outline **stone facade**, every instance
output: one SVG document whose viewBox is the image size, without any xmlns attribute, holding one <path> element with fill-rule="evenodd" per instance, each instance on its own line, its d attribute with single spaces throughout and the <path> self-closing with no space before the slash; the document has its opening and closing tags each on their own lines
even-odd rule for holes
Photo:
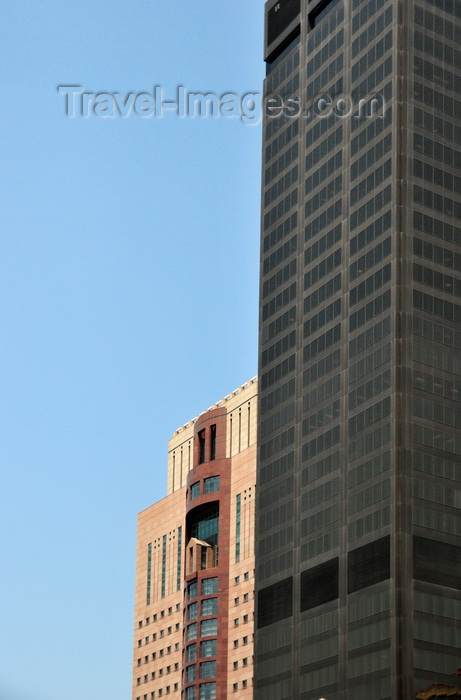
<svg viewBox="0 0 461 700">
<path fill-rule="evenodd" d="M 223 699 L 231 695 L 241 698 L 252 698 L 254 607 L 254 507 L 256 460 L 257 382 L 253 379 L 173 433 L 169 442 L 168 457 L 168 496 L 139 514 L 137 542 L 133 677 L 132 700 L 156 700 L 163 697 L 188 700 Z"/>
</svg>

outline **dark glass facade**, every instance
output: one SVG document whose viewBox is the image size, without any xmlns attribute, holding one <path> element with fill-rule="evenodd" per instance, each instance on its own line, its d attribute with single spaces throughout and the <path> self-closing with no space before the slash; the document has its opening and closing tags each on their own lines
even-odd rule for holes
<svg viewBox="0 0 461 700">
<path fill-rule="evenodd" d="M 434 696 L 445 688 L 447 697 L 461 698 L 461 287 L 461 0 L 302 0 L 296 15 L 272 0 L 266 3 L 266 79 L 263 147 L 259 373 L 260 393 L 256 552 L 255 700 L 409 700 Z"/>
</svg>

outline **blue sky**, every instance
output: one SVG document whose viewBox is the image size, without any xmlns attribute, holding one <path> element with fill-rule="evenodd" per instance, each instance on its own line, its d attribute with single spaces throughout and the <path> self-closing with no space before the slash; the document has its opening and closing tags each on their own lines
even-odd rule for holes
<svg viewBox="0 0 461 700">
<path fill-rule="evenodd" d="M 87 93 L 152 93 L 154 85 L 163 86 L 165 99 L 173 99 L 178 83 L 190 91 L 241 94 L 260 91 L 262 83 L 263 2 L 138 0 L 49 0 L 45 2 L 4 0 L 0 9 L 0 35 L 4 61 L 1 106 L 3 161 L 1 178 L 2 220 L 0 242 L 1 345 L 0 350 L 2 509 L 0 612 L 5 632 L 0 671 L 0 700 L 125 700 L 130 697 L 136 513 L 166 494 L 167 441 L 172 431 L 256 374 L 261 124 L 247 125 L 236 117 L 181 119 L 171 112 L 161 117 L 65 117 L 65 97 L 57 92 L 57 85 L 80 85 Z"/>
</svg>

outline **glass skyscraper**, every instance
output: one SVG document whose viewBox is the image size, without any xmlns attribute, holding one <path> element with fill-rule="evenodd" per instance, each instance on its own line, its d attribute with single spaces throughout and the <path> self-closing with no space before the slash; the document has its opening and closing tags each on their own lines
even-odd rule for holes
<svg viewBox="0 0 461 700">
<path fill-rule="evenodd" d="M 401 700 L 461 697 L 461 21 L 461 0 L 268 0 L 265 12 L 265 58 L 267 67 L 263 145 L 259 389 L 260 394 L 256 532 L 255 700 Z"/>
</svg>

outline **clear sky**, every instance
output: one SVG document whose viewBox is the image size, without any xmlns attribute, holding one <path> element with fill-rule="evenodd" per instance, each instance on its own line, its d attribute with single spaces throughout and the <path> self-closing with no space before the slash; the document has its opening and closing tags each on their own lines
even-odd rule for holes
<svg viewBox="0 0 461 700">
<path fill-rule="evenodd" d="M 90 105 L 89 116 L 65 116 L 65 96 L 56 87 L 77 84 L 87 93 L 152 93 L 155 85 L 163 87 L 163 100 L 174 100 L 177 84 L 186 90 L 241 95 L 262 90 L 263 1 L 199 0 L 3 0 L 0 7 L 0 41 L 3 57 L 0 116 L 2 145 L 0 266 L 1 530 L 0 618 L 4 627 L 0 671 L 0 700 L 129 700 L 131 680 L 136 514 L 166 494 L 167 441 L 174 430 L 256 374 L 261 124 L 247 124 L 239 117 L 180 118 L 172 110 L 161 116 L 96 116 Z"/>
</svg>

